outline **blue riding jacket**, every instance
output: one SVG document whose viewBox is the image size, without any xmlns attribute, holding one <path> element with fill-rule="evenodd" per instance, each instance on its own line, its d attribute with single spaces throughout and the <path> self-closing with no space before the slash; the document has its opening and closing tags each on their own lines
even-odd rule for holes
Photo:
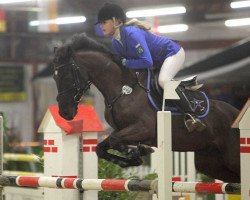
<svg viewBox="0 0 250 200">
<path fill-rule="evenodd" d="M 148 69 L 146 68 L 152 69 L 154 65 L 158 66 L 162 66 L 164 60 L 168 57 L 176 54 L 181 48 L 181 46 L 169 38 L 164 36 L 159 36 L 144 30 L 136 26 L 120 26 L 120 40 L 113 38 L 112 41 L 112 45 L 115 52 L 119 56 L 126 59 L 125 63 L 125 67 L 132 69 Z"/>
</svg>

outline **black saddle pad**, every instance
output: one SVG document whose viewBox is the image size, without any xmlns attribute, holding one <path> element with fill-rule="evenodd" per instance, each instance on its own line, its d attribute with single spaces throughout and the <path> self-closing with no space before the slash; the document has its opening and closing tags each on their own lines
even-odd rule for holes
<svg viewBox="0 0 250 200">
<path fill-rule="evenodd" d="M 176 88 L 177 95 L 179 91 L 182 91 L 190 103 L 193 111 L 198 118 L 202 118 L 206 116 L 208 114 L 209 110 L 209 100 L 205 92 L 198 90 L 194 91 L 185 89 L 184 85 L 179 85 L 177 89 Z M 162 107 L 163 89 L 159 86 L 158 81 L 159 74 L 159 70 L 154 70 L 149 73 L 151 73 L 150 84 L 150 94 L 154 102 L 160 110 Z M 172 111 L 172 112 L 181 114 L 186 113 L 184 109 L 183 111 L 182 100 L 167 100 L 169 101 L 165 104 L 167 105 L 165 110 L 167 110 Z"/>
<path fill-rule="evenodd" d="M 209 100 L 205 92 L 197 90 L 195 91 L 188 90 L 184 90 L 184 93 L 191 105 L 193 111 L 198 118 L 202 118 L 206 116 L 208 114 L 209 110 Z"/>
</svg>

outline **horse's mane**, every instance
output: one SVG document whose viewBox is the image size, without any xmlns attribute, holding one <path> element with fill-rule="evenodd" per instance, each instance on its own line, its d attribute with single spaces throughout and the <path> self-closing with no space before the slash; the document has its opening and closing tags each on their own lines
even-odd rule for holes
<svg viewBox="0 0 250 200">
<path fill-rule="evenodd" d="M 121 62 L 119 58 L 112 53 L 107 47 L 93 39 L 89 37 L 84 33 L 80 33 L 82 34 L 77 34 L 73 35 L 71 39 L 68 41 L 67 41 L 65 45 L 67 45 L 71 47 L 74 51 L 87 50 L 97 51 L 98 52 L 103 53 L 109 56 L 114 62 L 120 66 L 121 66 Z"/>
<path fill-rule="evenodd" d="M 82 34 L 77 34 L 73 35 L 71 39 L 70 40 L 66 42 L 66 45 L 72 46 L 71 47 L 74 51 L 83 50 L 91 50 L 101 52 L 110 55 L 110 54 L 112 55 L 111 51 L 104 46 L 103 44 L 99 43 L 93 39 L 89 37 L 84 33 L 80 33 Z"/>
</svg>

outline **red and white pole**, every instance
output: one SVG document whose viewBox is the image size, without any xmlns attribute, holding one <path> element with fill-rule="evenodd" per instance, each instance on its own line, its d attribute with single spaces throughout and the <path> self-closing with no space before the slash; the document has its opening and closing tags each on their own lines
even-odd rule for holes
<svg viewBox="0 0 250 200">
<path fill-rule="evenodd" d="M 72 178 L 50 177 L 18 176 L 0 176 L 0 186 L 14 186 L 37 187 L 51 188 L 66 189 L 80 189 L 84 191 L 93 190 L 118 191 L 122 192 L 129 191 L 150 191 L 156 193 L 157 191 L 158 184 L 156 180 L 153 181 L 149 180 L 133 180 L 103 179 L 90 179 Z M 192 182 L 182 182 L 178 181 L 176 182 L 172 182 L 171 192 L 192 193 L 220 194 L 240 194 L 240 184 L 236 183 L 214 183 Z"/>
</svg>

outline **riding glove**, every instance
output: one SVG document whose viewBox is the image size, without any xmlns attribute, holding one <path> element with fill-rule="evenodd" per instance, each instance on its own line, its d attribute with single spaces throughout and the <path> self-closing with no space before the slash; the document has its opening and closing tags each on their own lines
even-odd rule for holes
<svg viewBox="0 0 250 200">
<path fill-rule="evenodd" d="M 126 61 L 128 61 L 124 58 L 122 58 L 121 61 L 123 66 L 126 66 Z"/>
</svg>

